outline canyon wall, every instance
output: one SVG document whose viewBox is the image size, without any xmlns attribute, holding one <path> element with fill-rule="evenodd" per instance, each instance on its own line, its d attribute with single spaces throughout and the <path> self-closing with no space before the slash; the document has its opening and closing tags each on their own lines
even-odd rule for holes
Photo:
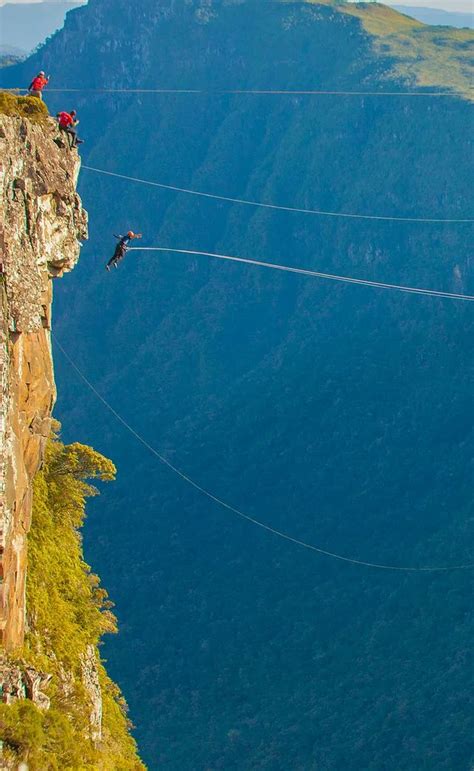
<svg viewBox="0 0 474 771">
<path fill-rule="evenodd" d="M 26 118 L 2 116 L 0 120 L 0 261 L 1 283 L 0 364 L 1 392 L 0 439 L 0 641 L 8 651 L 22 645 L 25 631 L 25 587 L 27 564 L 27 534 L 31 523 L 32 481 L 42 461 L 45 443 L 50 431 L 51 415 L 56 396 L 51 348 L 52 279 L 74 268 L 79 256 L 81 240 L 87 238 L 87 215 L 76 192 L 76 184 L 80 166 L 78 154 L 57 142 L 57 130 L 53 121 L 48 119 L 35 123 Z"/>
</svg>

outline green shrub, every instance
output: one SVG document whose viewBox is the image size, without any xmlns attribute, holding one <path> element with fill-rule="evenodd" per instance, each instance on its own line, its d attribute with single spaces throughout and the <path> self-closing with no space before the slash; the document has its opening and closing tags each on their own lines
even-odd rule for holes
<svg viewBox="0 0 474 771">
<path fill-rule="evenodd" d="M 99 675 L 103 696 L 103 740 L 96 746 L 90 737 L 89 722 L 90 702 L 81 677 L 81 660 L 89 645 L 97 647 L 103 634 L 116 631 L 116 624 L 106 592 L 83 558 L 79 529 L 84 522 L 86 497 L 99 494 L 92 481 L 111 481 L 116 474 L 113 463 L 90 447 L 77 443 L 66 446 L 55 436 L 48 444 L 44 466 L 35 479 L 32 526 L 28 538 L 27 610 L 29 629 L 24 650 L 18 654 L 22 659 L 53 676 L 48 692 L 52 707 L 44 713 L 28 700 L 0 706 L 0 737 L 4 743 L 4 752 L 17 759 L 27 759 L 31 771 L 46 771 L 60 769 L 141 770 L 143 766 L 137 756 L 135 743 L 129 732 L 130 725 L 126 715 L 126 705 L 118 688 L 109 678 L 103 666 L 99 662 Z"/>
<path fill-rule="evenodd" d="M 0 91 L 0 113 L 9 116 L 13 116 L 24 117 L 35 123 L 45 123 L 49 115 L 48 109 L 42 100 L 36 97 L 25 96 L 19 96 L 13 93 L 9 92 Z"/>
</svg>

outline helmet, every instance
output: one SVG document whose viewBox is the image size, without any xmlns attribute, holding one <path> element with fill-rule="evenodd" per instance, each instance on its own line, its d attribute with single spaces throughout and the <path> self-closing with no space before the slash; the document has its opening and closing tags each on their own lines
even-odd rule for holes
<svg viewBox="0 0 474 771">
<path fill-rule="evenodd" d="M 127 235 L 129 238 L 133 238 L 135 234 L 134 233 L 133 231 L 128 231 Z"/>
<path fill-rule="evenodd" d="M 45 76 L 45 72 L 44 71 L 40 71 L 38 74 L 38 76 L 43 76 L 43 77 Z"/>
<path fill-rule="evenodd" d="M 70 114 L 71 116 L 75 116 L 77 114 L 75 110 L 71 110 Z"/>
</svg>

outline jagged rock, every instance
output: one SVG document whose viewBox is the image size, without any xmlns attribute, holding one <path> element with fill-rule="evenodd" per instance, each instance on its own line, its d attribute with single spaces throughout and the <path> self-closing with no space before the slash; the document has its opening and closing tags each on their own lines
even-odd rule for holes
<svg viewBox="0 0 474 771">
<path fill-rule="evenodd" d="M 21 669 L 15 664 L 10 663 L 7 659 L 3 658 L 0 662 L 0 683 L 2 699 L 3 703 L 9 704 L 18 699 L 22 699 L 26 697 L 26 687 L 22 675 Z"/>
<path fill-rule="evenodd" d="M 51 292 L 48 275 L 61 275 L 74 267 L 79 256 L 80 245 L 78 241 L 87 237 L 87 218 L 75 189 L 80 166 L 78 154 L 58 147 L 54 141 L 57 133 L 53 122 L 48 126 L 31 124 L 27 119 L 0 117 L 4 135 L 0 139 L 0 154 L 3 158 L 0 168 L 0 195 L 5 219 L 0 225 L 0 248 L 10 315 L 18 332 L 34 332 L 41 328 L 44 308 L 51 304 Z"/>
<path fill-rule="evenodd" d="M 102 701 L 102 694 L 99 680 L 96 649 L 93 645 L 88 645 L 87 650 L 81 659 L 82 677 L 83 684 L 89 696 L 91 707 L 90 717 L 91 735 L 92 740 L 97 743 L 102 739 L 102 714 L 103 710 Z"/>
<path fill-rule="evenodd" d="M 38 671 L 33 667 L 9 661 L 4 655 L 0 661 L 0 682 L 1 696 L 3 703 L 10 704 L 15 700 L 28 698 L 41 709 L 47 711 L 50 706 L 50 698 L 41 690 L 48 685 L 51 679 L 51 675 Z"/>
<path fill-rule="evenodd" d="M 50 339 L 52 290 L 51 278 L 72 270 L 79 258 L 80 240 L 87 238 L 87 217 L 75 189 L 80 166 L 78 153 L 56 145 L 57 131 L 53 120 L 44 125 L 34 124 L 26 119 L 0 115 L 0 303 L 1 311 L 0 334 L 0 576 L 3 580 L 0 589 L 0 640 L 8 650 L 21 645 L 24 637 L 25 611 L 26 536 L 30 526 L 33 478 L 42 462 L 44 447 L 50 428 L 51 413 L 56 397 Z M 31 686 L 36 692 L 39 686 L 35 681 Z"/>
<path fill-rule="evenodd" d="M 61 692 L 63 697 L 67 699 L 71 697 L 74 693 L 74 689 L 75 685 L 74 680 L 74 675 L 70 670 L 66 670 L 62 665 L 59 665 L 59 688 Z"/>
<path fill-rule="evenodd" d="M 47 710 L 50 706 L 50 699 L 41 690 L 48 685 L 52 678 L 50 674 L 39 672 L 32 667 L 27 666 L 24 671 L 24 679 L 26 687 L 26 696 L 34 702 L 40 709 Z"/>
</svg>

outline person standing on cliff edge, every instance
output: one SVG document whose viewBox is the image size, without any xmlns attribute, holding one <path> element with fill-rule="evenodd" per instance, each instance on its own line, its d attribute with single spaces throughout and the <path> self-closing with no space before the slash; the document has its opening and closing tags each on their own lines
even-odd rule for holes
<svg viewBox="0 0 474 771">
<path fill-rule="evenodd" d="M 50 76 L 46 77 L 44 71 L 40 71 L 37 76 L 33 79 L 28 88 L 28 95 L 38 98 L 42 100 L 42 92 L 44 88 L 49 82 Z"/>
</svg>

